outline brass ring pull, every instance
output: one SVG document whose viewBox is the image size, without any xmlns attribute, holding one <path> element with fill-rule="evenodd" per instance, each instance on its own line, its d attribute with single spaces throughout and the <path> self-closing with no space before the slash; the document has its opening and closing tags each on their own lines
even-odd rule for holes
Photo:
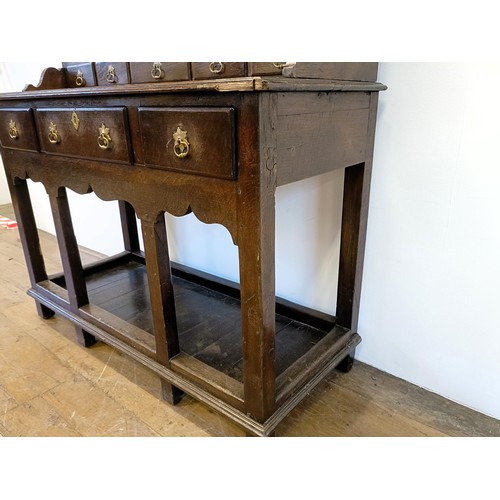
<svg viewBox="0 0 500 500">
<path fill-rule="evenodd" d="M 78 69 L 77 74 L 75 81 L 75 84 L 78 86 L 84 86 L 86 82 L 85 81 L 83 77 L 83 74 L 81 70 L 79 70 Z"/>
<path fill-rule="evenodd" d="M 48 138 L 50 143 L 55 144 L 59 143 L 61 140 L 59 135 L 58 134 L 57 127 L 52 121 L 51 123 L 50 121 Z"/>
<path fill-rule="evenodd" d="M 272 63 L 274 67 L 278 69 L 282 69 L 286 64 L 286 62 L 274 62 Z"/>
<path fill-rule="evenodd" d="M 97 142 L 100 148 L 105 149 L 109 149 L 110 147 L 111 138 L 109 134 L 110 130 L 103 122 L 100 127 L 99 130 L 100 133 L 98 137 Z"/>
<path fill-rule="evenodd" d="M 161 68 L 161 62 L 154 62 L 153 64 L 153 68 L 151 72 L 151 74 L 152 78 L 157 79 L 161 79 L 163 76 L 163 72 Z"/>
<path fill-rule="evenodd" d="M 112 65 L 108 65 L 108 70 L 106 74 L 106 81 L 109 83 L 115 83 L 116 79 L 115 70 L 113 66 Z"/>
<path fill-rule="evenodd" d="M 183 131 L 179 126 L 174 134 L 173 133 L 174 143 L 173 150 L 175 155 L 179 158 L 184 158 L 189 155 L 190 148 L 190 144 L 187 138 L 187 131 Z"/>
<path fill-rule="evenodd" d="M 19 133 L 17 129 L 16 124 L 12 119 L 9 124 L 9 137 L 12 139 L 16 139 L 19 137 Z"/>
<path fill-rule="evenodd" d="M 218 74 L 222 73 L 224 70 L 224 64 L 221 62 L 211 62 L 209 66 L 209 69 L 211 73 Z"/>
</svg>

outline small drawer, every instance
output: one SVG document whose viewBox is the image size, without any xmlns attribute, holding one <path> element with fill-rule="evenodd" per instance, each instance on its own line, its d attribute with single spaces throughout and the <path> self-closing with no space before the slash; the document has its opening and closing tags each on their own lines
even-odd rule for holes
<svg viewBox="0 0 500 500">
<path fill-rule="evenodd" d="M 98 86 L 122 84 L 128 84 L 130 81 L 128 63 L 124 62 L 96 62 L 95 67 L 97 82 Z"/>
<path fill-rule="evenodd" d="M 35 130 L 32 111 L 28 108 L 18 108 L 14 109 L 0 109 L 0 143 L 3 148 L 14 149 L 29 151 L 38 151 L 38 143 Z"/>
<path fill-rule="evenodd" d="M 96 85 L 96 81 L 93 64 L 89 61 L 84 63 L 63 63 L 66 73 L 66 86 L 70 88 L 91 87 Z"/>
<path fill-rule="evenodd" d="M 248 65 L 248 76 L 263 76 L 278 75 L 282 75 L 282 69 L 285 63 L 281 62 L 249 62 Z"/>
<path fill-rule="evenodd" d="M 152 83 L 166 81 L 190 80 L 189 69 L 189 63 L 185 62 L 130 62 L 130 71 L 131 83 Z"/>
<path fill-rule="evenodd" d="M 121 107 L 117 108 L 106 108 L 36 109 L 35 115 L 41 151 L 46 153 L 130 163 L 131 158 L 129 145 L 126 108 Z"/>
<path fill-rule="evenodd" d="M 191 62 L 192 78 L 196 80 L 205 79 L 224 78 L 241 77 L 246 76 L 246 64 L 243 62 Z"/>
<path fill-rule="evenodd" d="M 143 146 L 145 165 L 156 167 L 226 179 L 232 179 L 236 178 L 235 159 L 234 108 L 207 108 L 197 107 L 175 108 L 139 108 L 138 113 Z"/>
</svg>

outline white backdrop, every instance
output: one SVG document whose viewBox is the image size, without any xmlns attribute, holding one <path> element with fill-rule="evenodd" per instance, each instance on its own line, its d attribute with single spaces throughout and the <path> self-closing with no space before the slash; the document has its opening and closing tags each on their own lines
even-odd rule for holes
<svg viewBox="0 0 500 500">
<path fill-rule="evenodd" d="M 496 286 L 500 281 L 500 163 L 497 156 L 499 131 L 500 101 L 492 97 L 491 83 L 500 80 L 500 63 L 380 63 L 379 80 L 390 87 L 380 97 L 359 331 L 363 339 L 356 356 L 362 361 L 489 415 L 500 418 L 500 330 L 497 319 L 500 295 Z M 277 189 L 277 290 L 280 295 L 327 312 L 335 313 L 335 272 L 338 255 L 338 223 L 332 223 L 327 214 L 339 219 L 342 173 L 335 172 Z M 237 251 L 224 227 L 203 225 L 192 216 L 179 219 L 168 216 L 169 242 L 173 259 L 231 279 L 238 279 Z M 92 195 L 70 197 L 79 244 L 108 254 L 121 250 L 118 215 L 115 204 L 102 202 Z M 27 83 L 37 83 L 42 68 L 60 63 L 5 63 L 13 90 L 19 90 Z M 53 232 L 48 204 L 42 186 L 32 184 L 31 189 L 39 227 Z"/>
</svg>

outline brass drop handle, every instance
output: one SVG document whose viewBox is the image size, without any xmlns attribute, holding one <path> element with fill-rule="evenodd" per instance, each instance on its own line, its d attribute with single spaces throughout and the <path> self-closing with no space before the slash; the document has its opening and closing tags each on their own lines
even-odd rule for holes
<svg viewBox="0 0 500 500">
<path fill-rule="evenodd" d="M 178 127 L 176 131 L 173 135 L 174 141 L 173 150 L 175 155 L 179 158 L 184 158 L 189 155 L 190 148 L 190 144 L 187 138 L 187 132 Z"/>
<path fill-rule="evenodd" d="M 83 77 L 83 74 L 81 70 L 79 70 L 78 69 L 77 74 L 75 81 L 75 84 L 78 86 L 85 86 L 85 82 L 86 83 Z"/>
<path fill-rule="evenodd" d="M 99 135 L 97 141 L 98 144 L 100 148 L 105 149 L 109 149 L 111 145 L 110 144 L 111 140 L 110 133 L 110 129 L 103 123 L 102 123 L 99 129 Z"/>
<path fill-rule="evenodd" d="M 108 70 L 106 74 L 106 81 L 109 83 L 115 83 L 116 77 L 115 73 L 115 69 L 112 65 L 108 65 Z"/>
<path fill-rule="evenodd" d="M 222 73 L 224 70 L 224 64 L 221 62 L 211 62 L 209 66 L 209 69 L 211 73 L 218 74 Z"/>
<path fill-rule="evenodd" d="M 286 64 L 286 62 L 274 62 L 272 63 L 274 67 L 278 69 L 282 69 Z"/>
<path fill-rule="evenodd" d="M 153 66 L 151 73 L 152 78 L 156 79 L 160 79 L 162 78 L 162 74 L 163 72 L 161 68 L 161 62 L 155 62 L 154 61 Z"/>
<path fill-rule="evenodd" d="M 51 123 L 50 121 L 48 138 L 50 143 L 55 144 L 60 143 L 61 139 L 58 133 L 57 127 L 52 121 Z"/>
<path fill-rule="evenodd" d="M 16 124 L 13 120 L 10 120 L 9 127 L 9 137 L 12 139 L 16 139 L 19 137 L 19 133 L 17 129 Z"/>
</svg>

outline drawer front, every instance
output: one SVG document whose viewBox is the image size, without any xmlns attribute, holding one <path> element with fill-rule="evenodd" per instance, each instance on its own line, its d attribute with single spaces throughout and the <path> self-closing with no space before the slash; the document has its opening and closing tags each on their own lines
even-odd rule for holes
<svg viewBox="0 0 500 500">
<path fill-rule="evenodd" d="M 99 159 L 130 163 L 130 155 L 126 109 L 122 107 L 118 108 L 104 108 L 36 109 L 35 115 L 41 151 L 47 153 Z"/>
<path fill-rule="evenodd" d="M 220 178 L 232 179 L 236 178 L 235 159 L 234 108 L 202 108 L 139 108 L 139 119 L 143 146 L 145 165 Z"/>
<path fill-rule="evenodd" d="M 29 151 L 38 151 L 38 143 L 34 126 L 32 110 L 28 108 L 16 109 L 4 109 L 0 110 L 0 142 L 3 148 L 15 149 Z"/>
<path fill-rule="evenodd" d="M 197 80 L 204 79 L 224 78 L 241 77 L 246 76 L 245 62 L 193 62 L 191 65 L 193 79 Z"/>
<path fill-rule="evenodd" d="M 189 80 L 189 63 L 185 62 L 130 62 L 130 71 L 131 83 L 150 83 L 166 81 L 170 81 Z"/>
<path fill-rule="evenodd" d="M 95 77 L 93 64 L 89 62 L 85 63 L 63 63 L 63 67 L 65 68 L 66 72 L 66 84 L 68 88 L 90 87 L 96 85 L 96 81 Z"/>
<path fill-rule="evenodd" d="M 277 75 L 282 75 L 282 68 L 284 63 L 262 62 L 248 62 L 248 75 L 251 76 Z"/>
<path fill-rule="evenodd" d="M 124 62 L 96 62 L 95 66 L 97 82 L 99 86 L 122 84 L 129 84 L 129 74 L 128 63 Z"/>
</svg>

